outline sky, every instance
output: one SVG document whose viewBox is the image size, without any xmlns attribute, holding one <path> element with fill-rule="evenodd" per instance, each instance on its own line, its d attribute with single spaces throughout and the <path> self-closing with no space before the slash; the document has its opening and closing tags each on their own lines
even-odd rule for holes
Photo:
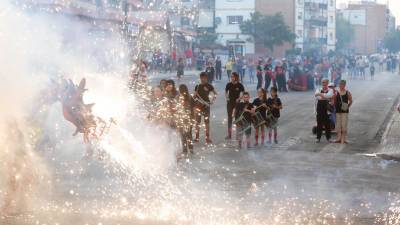
<svg viewBox="0 0 400 225">
<path fill-rule="evenodd" d="M 378 3 L 385 3 L 383 4 L 389 3 L 389 7 L 391 11 L 394 15 L 396 18 L 396 24 L 399 25 L 400 23 L 400 0 L 377 0 Z M 337 0 L 337 4 L 339 7 L 341 3 L 348 3 L 354 0 Z"/>
</svg>

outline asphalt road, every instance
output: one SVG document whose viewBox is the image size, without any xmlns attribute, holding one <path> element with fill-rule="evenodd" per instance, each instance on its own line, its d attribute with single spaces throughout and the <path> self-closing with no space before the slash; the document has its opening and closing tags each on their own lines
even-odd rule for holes
<svg viewBox="0 0 400 225">
<path fill-rule="evenodd" d="M 52 174 L 51 191 L 46 191 L 45 197 L 40 197 L 34 210 L 3 219 L 1 224 L 55 224 L 64 225 L 107 224 L 111 225 L 124 224 L 297 224 L 394 224 L 399 216 L 400 164 L 395 161 L 367 156 L 384 147 L 381 140 L 387 127 L 391 122 L 393 105 L 399 94 L 400 75 L 381 73 L 376 76 L 375 81 L 363 80 L 349 81 L 349 89 L 353 94 L 355 102 L 351 109 L 349 125 L 349 144 L 345 146 L 327 143 L 315 144 L 311 129 L 315 122 L 313 92 L 292 92 L 280 94 L 284 105 L 279 128 L 279 144 L 239 151 L 234 147 L 234 143 L 225 143 L 226 127 L 226 115 L 223 92 L 227 80 L 214 83 L 220 95 L 212 108 L 212 135 L 214 146 L 206 146 L 202 143 L 196 146 L 194 156 L 179 160 L 178 164 L 160 173 L 145 173 L 138 171 L 135 165 L 140 164 L 139 157 L 127 155 L 127 166 L 119 161 L 110 163 L 106 160 L 94 161 L 80 160 L 82 149 L 67 147 L 71 142 L 65 141 L 57 152 L 41 153 Z M 192 90 L 198 78 L 195 72 L 188 72 L 181 82 L 188 84 Z M 255 85 L 245 82 L 245 86 L 255 96 Z M 169 74 L 151 78 L 153 83 L 157 83 L 159 79 L 169 77 Z"/>
</svg>

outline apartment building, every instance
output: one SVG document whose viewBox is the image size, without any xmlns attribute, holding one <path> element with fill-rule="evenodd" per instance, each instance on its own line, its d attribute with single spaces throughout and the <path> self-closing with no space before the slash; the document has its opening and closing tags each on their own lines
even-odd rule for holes
<svg viewBox="0 0 400 225">
<path fill-rule="evenodd" d="M 331 50 L 335 50 L 336 44 L 336 0 L 267 0 L 256 0 L 256 11 L 257 11 L 265 15 L 273 15 L 280 12 L 284 18 L 286 23 L 290 29 L 296 36 L 294 45 L 286 44 L 282 46 L 275 46 L 273 53 L 267 49 L 257 46 L 257 54 L 268 54 L 280 57 L 284 56 L 286 51 L 293 48 L 296 48 L 302 51 L 318 50 L 320 53 L 325 54 Z"/>
<path fill-rule="evenodd" d="M 346 9 L 340 11 L 340 15 L 354 26 L 355 34 L 352 43 L 347 47 L 351 50 L 358 54 L 372 54 L 377 52 L 383 48 L 383 41 L 386 34 L 388 32 L 395 29 L 395 18 L 391 13 L 387 5 L 383 4 L 379 4 L 373 1 L 363 1 L 359 2 L 354 2 L 349 4 Z"/>
<path fill-rule="evenodd" d="M 243 55 L 254 54 L 255 52 L 255 47 L 254 42 L 249 35 L 245 35 L 241 33 L 240 24 L 244 21 L 250 19 L 250 15 L 255 12 L 255 0 L 215 0 L 215 24 L 216 28 L 215 30 L 218 35 L 218 43 L 233 48 L 235 54 Z"/>
</svg>

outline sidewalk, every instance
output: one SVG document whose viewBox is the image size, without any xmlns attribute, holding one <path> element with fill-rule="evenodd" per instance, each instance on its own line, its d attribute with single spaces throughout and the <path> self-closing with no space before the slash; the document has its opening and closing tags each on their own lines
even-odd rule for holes
<svg viewBox="0 0 400 225">
<path fill-rule="evenodd" d="M 396 108 L 392 110 L 394 110 L 393 115 L 392 115 L 385 131 L 382 138 L 381 145 L 382 146 L 377 155 L 379 155 L 383 158 L 388 159 L 400 160 L 400 114 L 397 110 L 397 106 L 399 102 L 398 101 L 396 105 L 395 103 Z"/>
</svg>

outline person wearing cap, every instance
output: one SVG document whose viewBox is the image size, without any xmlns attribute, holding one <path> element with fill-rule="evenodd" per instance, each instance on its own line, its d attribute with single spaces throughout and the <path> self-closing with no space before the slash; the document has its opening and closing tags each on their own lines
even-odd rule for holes
<svg viewBox="0 0 400 225">
<path fill-rule="evenodd" d="M 317 127 L 316 132 L 317 130 L 317 136 L 316 143 L 320 143 L 320 140 L 322 136 L 323 129 L 325 126 L 325 131 L 326 139 L 330 142 L 331 135 L 330 126 L 330 122 L 329 118 L 328 111 L 330 107 L 330 102 L 334 95 L 333 90 L 328 87 L 329 83 L 329 79 L 323 79 L 321 83 L 322 87 L 315 92 L 316 104 L 316 111 Z"/>
</svg>

